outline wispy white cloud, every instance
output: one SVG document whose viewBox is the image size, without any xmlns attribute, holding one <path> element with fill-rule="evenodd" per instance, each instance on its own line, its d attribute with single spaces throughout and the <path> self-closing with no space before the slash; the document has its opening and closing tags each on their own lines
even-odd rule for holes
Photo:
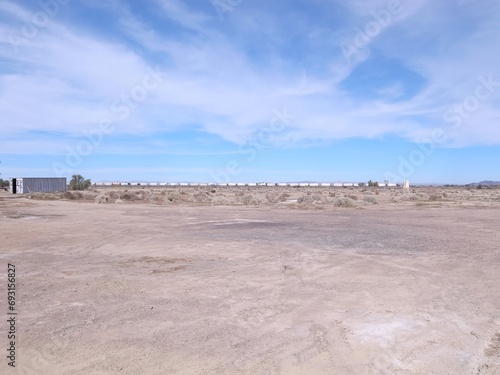
<svg viewBox="0 0 500 375">
<path fill-rule="evenodd" d="M 126 119 L 118 122 L 112 137 L 122 134 L 154 134 L 194 126 L 233 142 L 242 144 L 257 130 L 269 124 L 274 109 L 286 106 L 295 117 L 293 123 L 274 140 L 299 144 L 310 139 L 324 140 L 356 137 L 373 138 L 392 134 L 416 141 L 434 128 L 450 126 L 441 118 L 446 110 L 474 93 L 478 76 L 491 74 L 500 82 L 500 69 L 495 58 L 500 44 L 497 21 L 500 11 L 494 1 L 480 7 L 474 3 L 437 4 L 430 1 L 401 1 L 402 13 L 369 44 L 370 56 L 356 64 L 346 63 L 340 46 L 341 36 L 355 36 L 355 27 L 363 28 L 373 13 L 387 7 L 387 1 L 367 2 L 356 1 L 342 3 L 346 18 L 340 28 L 334 24 L 318 26 L 304 18 L 274 14 L 272 5 L 267 9 L 249 6 L 234 11 L 232 24 L 219 22 L 216 13 L 209 14 L 181 1 L 157 1 L 153 10 L 169 24 L 169 31 L 120 3 L 110 3 L 108 10 L 114 12 L 120 32 L 112 35 L 100 34 L 86 28 L 85 23 L 73 24 L 60 15 L 14 54 L 6 38 L 1 40 L 0 58 L 6 68 L 0 72 L 0 108 L 2 124 L 2 134 L 15 136 L 31 131 L 61 132 L 68 136 L 80 136 L 82 129 L 93 129 L 102 119 L 117 116 L 111 109 L 111 103 L 125 95 L 143 79 L 146 66 L 159 66 L 164 80 Z M 377 56 L 394 59 L 423 77 L 425 84 L 413 97 L 401 100 L 411 82 L 403 82 L 399 79 L 379 83 L 377 98 L 358 98 L 340 86 L 345 78 L 356 73 L 361 64 L 370 64 Z M 500 144 L 500 130 L 493 125 L 498 123 L 500 91 L 499 87 L 464 124 L 459 132 L 450 132 L 449 145 Z M 11 1 L 4 1 L 0 6 L 0 13 L 20 20 L 30 16 L 31 11 Z M 19 33 L 19 22 L 10 22 L 2 26 L 3 33 Z M 30 149 L 43 153 L 44 145 L 32 142 Z M 468 32 L 456 32 L 456 22 L 463 22 Z M 1 144 L 14 153 L 16 140 Z M 286 37 L 291 31 L 298 42 L 295 47 Z M 177 25 L 183 29 L 173 36 L 169 34 Z M 65 147 L 46 147 L 59 152 Z M 129 40 L 141 46 L 138 50 Z"/>
</svg>

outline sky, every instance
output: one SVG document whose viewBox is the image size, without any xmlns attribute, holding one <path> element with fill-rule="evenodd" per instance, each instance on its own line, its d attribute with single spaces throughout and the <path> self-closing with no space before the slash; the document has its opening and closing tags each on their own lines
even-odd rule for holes
<svg viewBox="0 0 500 375">
<path fill-rule="evenodd" d="M 96 181 L 207 182 L 313 181 L 324 182 L 365 182 L 369 180 L 438 184 L 460 184 L 500 178 L 500 3 L 496 0 L 387 0 L 232 0 L 70 1 L 66 0 L 16 1 L 0 1 L 0 177 L 69 177 L 76 173 Z"/>
</svg>

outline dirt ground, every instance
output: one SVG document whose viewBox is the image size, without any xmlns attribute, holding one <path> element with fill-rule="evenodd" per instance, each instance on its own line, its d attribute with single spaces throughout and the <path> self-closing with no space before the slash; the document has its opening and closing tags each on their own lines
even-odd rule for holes
<svg viewBox="0 0 500 375">
<path fill-rule="evenodd" d="M 4 323 L 0 331 L 3 353 L 0 365 L 1 374 L 320 374 L 500 374 L 500 190 L 416 188 L 406 192 L 401 189 L 284 189 L 211 188 L 92 190 L 83 194 L 14 196 L 0 191 L 0 252 Z M 17 310 L 16 369 L 7 366 L 7 263 L 16 265 L 16 306 Z"/>
</svg>

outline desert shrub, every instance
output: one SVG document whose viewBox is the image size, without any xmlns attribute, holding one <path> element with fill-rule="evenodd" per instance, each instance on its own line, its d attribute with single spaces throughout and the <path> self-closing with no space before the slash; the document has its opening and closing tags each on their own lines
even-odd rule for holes
<svg viewBox="0 0 500 375">
<path fill-rule="evenodd" d="M 121 195 L 120 199 L 126 201 L 131 201 L 135 200 L 136 197 L 133 195 L 126 193 Z"/>
<path fill-rule="evenodd" d="M 356 207 L 356 202 L 353 200 L 347 197 L 342 197 L 336 199 L 333 204 L 337 207 Z"/>
<path fill-rule="evenodd" d="M 88 192 L 88 193 L 83 195 L 83 200 L 94 200 L 95 198 L 98 194 L 93 192 L 92 190 L 92 192 Z"/>
<path fill-rule="evenodd" d="M 208 202 L 210 199 L 210 197 L 205 194 L 201 192 L 197 193 L 193 196 L 194 201 L 199 202 Z"/>
<path fill-rule="evenodd" d="M 302 195 L 297 199 L 297 203 L 304 204 L 309 204 L 313 202 L 314 200 L 312 196 L 310 195 Z"/>
<path fill-rule="evenodd" d="M 108 203 L 109 201 L 109 197 L 105 195 L 99 195 L 95 198 L 95 202 L 98 203 Z"/>
<path fill-rule="evenodd" d="M 73 200 L 77 198 L 73 195 L 73 193 L 66 191 L 68 192 L 63 193 L 62 196 L 63 199 L 68 199 Z"/>
<path fill-rule="evenodd" d="M 313 200 L 316 202 L 325 202 L 326 200 L 326 199 L 322 194 L 318 193 L 314 193 L 312 196 Z"/>
<path fill-rule="evenodd" d="M 166 203 L 173 202 L 178 202 L 182 200 L 182 199 L 181 195 L 175 192 L 170 192 L 165 196 L 164 200 Z"/>
<path fill-rule="evenodd" d="M 347 195 L 347 197 L 353 200 L 355 200 L 355 201 L 359 199 L 360 198 L 356 195 Z"/>
<path fill-rule="evenodd" d="M 280 202 L 284 202 L 286 201 L 289 196 L 290 198 L 290 194 L 284 192 L 280 194 L 277 199 Z"/>
<path fill-rule="evenodd" d="M 119 192 L 116 191 L 112 191 L 108 193 L 108 195 L 110 198 L 111 199 L 119 199 L 120 197 L 120 196 Z"/>
<path fill-rule="evenodd" d="M 441 200 L 443 197 L 443 195 L 439 193 L 437 193 L 429 195 L 429 200 L 434 201 Z"/>
<path fill-rule="evenodd" d="M 430 198 L 429 194 L 421 192 L 416 194 L 417 198 L 417 200 L 429 200 Z"/>
<path fill-rule="evenodd" d="M 229 205 L 230 203 L 230 202 L 226 197 L 222 196 L 217 196 L 213 198 L 211 202 L 213 206 L 222 205 Z"/>
<path fill-rule="evenodd" d="M 257 198 L 250 194 L 246 194 L 241 198 L 241 202 L 245 205 L 256 205 L 260 203 L 258 199 Z"/>
<path fill-rule="evenodd" d="M 363 201 L 364 199 L 364 202 L 371 204 L 378 204 L 378 202 L 377 198 L 376 198 L 372 196 L 364 196 Z"/>
<path fill-rule="evenodd" d="M 275 203 L 277 200 L 277 194 L 275 192 L 271 191 L 268 191 L 265 196 L 268 202 L 271 203 Z"/>
<path fill-rule="evenodd" d="M 402 201 L 416 201 L 417 199 L 417 198 L 414 194 L 410 193 L 406 193 L 408 194 L 403 194 L 400 199 Z"/>
</svg>

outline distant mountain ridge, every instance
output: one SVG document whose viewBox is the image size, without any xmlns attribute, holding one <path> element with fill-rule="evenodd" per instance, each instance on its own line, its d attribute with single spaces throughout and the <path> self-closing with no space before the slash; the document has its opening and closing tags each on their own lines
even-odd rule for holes
<svg viewBox="0 0 500 375">
<path fill-rule="evenodd" d="M 494 181 L 484 180 L 486 181 L 482 181 L 475 183 L 471 183 L 467 185 L 474 186 L 482 185 L 485 186 L 489 186 L 500 185 L 500 181 Z"/>
</svg>

